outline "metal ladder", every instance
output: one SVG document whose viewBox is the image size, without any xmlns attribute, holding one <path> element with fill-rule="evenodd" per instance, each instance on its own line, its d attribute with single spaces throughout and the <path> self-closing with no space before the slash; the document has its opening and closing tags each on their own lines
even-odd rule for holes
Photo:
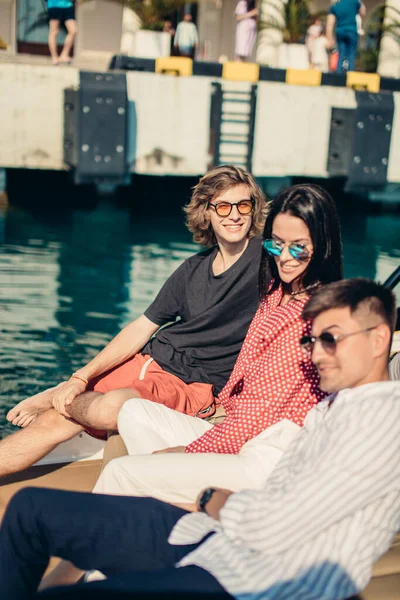
<svg viewBox="0 0 400 600">
<path fill-rule="evenodd" d="M 257 93 L 257 85 L 242 85 L 240 90 L 235 82 L 226 83 L 212 82 L 212 88 L 210 126 L 210 152 L 212 156 L 212 167 L 222 164 L 232 164 L 244 167 L 251 172 L 252 168 L 252 161 Z"/>
</svg>

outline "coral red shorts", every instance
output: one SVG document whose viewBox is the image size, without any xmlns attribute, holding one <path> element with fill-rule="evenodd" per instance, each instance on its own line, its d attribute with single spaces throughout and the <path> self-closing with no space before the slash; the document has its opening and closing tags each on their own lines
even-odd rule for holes
<svg viewBox="0 0 400 600">
<path fill-rule="evenodd" d="M 131 388 L 137 391 L 142 398 L 162 404 L 170 408 L 191 416 L 210 417 L 215 411 L 215 399 L 213 395 L 213 385 L 204 383 L 193 383 L 187 384 L 174 375 L 165 371 L 148 355 L 137 354 L 131 359 L 101 376 L 90 381 L 87 389 L 103 393 L 122 388 Z M 87 428 L 88 433 L 100 438 L 107 437 L 105 433 Z"/>
</svg>

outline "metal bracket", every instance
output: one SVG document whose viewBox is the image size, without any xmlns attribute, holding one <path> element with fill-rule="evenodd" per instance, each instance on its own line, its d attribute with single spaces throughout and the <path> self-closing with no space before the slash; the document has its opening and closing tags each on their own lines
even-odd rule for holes
<svg viewBox="0 0 400 600">
<path fill-rule="evenodd" d="M 383 187 L 387 181 L 387 173 L 394 109 L 393 94 L 389 92 L 375 93 L 356 91 L 357 109 L 346 109 L 333 107 L 331 113 L 331 123 L 327 166 L 327 170 L 330 176 L 348 176 L 346 191 L 356 191 L 373 187 Z"/>
</svg>

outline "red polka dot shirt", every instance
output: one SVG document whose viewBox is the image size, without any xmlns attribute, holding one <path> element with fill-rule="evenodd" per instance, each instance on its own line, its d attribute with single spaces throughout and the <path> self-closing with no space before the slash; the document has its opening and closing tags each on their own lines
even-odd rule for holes
<svg viewBox="0 0 400 600">
<path fill-rule="evenodd" d="M 222 423 L 215 426 L 185 448 L 187 453 L 221 453 L 236 454 L 246 442 L 277 422 L 286 418 L 301 426 L 309 410 L 327 395 L 319 389 L 319 378 L 315 367 L 301 348 L 299 342 L 300 336 L 310 334 L 311 323 L 302 321 L 301 312 L 306 302 L 306 298 L 281 306 L 282 290 L 281 286 L 263 300 L 250 326 L 240 353 L 230 377 L 219 397 L 227 415 Z"/>
</svg>

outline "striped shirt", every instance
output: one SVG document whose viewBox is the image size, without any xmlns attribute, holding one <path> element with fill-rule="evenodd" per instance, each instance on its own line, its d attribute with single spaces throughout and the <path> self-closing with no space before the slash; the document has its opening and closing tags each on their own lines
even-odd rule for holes
<svg viewBox="0 0 400 600">
<path fill-rule="evenodd" d="M 220 523 L 203 513 L 192 513 L 181 518 L 172 530 L 169 540 L 171 544 L 185 544 L 199 542 L 208 531 L 216 532 L 177 565 L 197 565 L 212 573 L 231 595 L 239 599 L 278 600 L 338 600 L 352 596 L 364 588 L 370 579 L 373 564 L 387 549 L 400 526 L 400 382 L 380 382 L 341 391 L 330 405 L 331 396 L 309 411 L 303 426 L 261 491 L 243 491 L 230 496 L 220 514 Z"/>
</svg>

